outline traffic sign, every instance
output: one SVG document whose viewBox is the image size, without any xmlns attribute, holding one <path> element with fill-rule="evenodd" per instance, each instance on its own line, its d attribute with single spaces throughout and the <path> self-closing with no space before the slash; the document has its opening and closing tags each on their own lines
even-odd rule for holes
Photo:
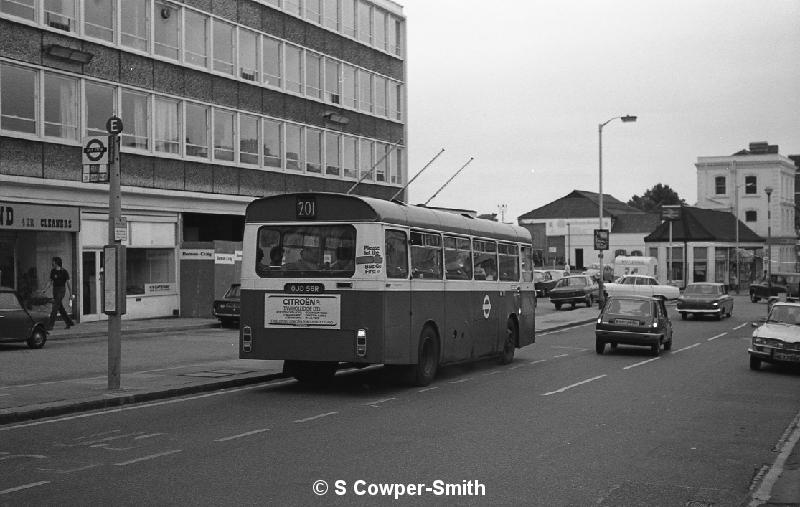
<svg viewBox="0 0 800 507">
<path fill-rule="evenodd" d="M 661 209 L 661 219 L 664 221 L 671 221 L 680 220 L 681 214 L 681 205 L 664 205 Z"/>
<path fill-rule="evenodd" d="M 123 124 L 121 119 L 116 116 L 112 116 L 107 120 L 106 124 L 106 128 L 107 132 L 111 135 L 117 135 L 123 131 Z"/>
<path fill-rule="evenodd" d="M 609 249 L 609 229 L 594 229 L 594 249 L 601 251 Z"/>
<path fill-rule="evenodd" d="M 82 153 L 83 151 L 83 165 L 96 165 L 100 164 L 104 165 L 108 165 L 108 148 L 104 137 L 88 137 L 84 139 Z"/>
</svg>

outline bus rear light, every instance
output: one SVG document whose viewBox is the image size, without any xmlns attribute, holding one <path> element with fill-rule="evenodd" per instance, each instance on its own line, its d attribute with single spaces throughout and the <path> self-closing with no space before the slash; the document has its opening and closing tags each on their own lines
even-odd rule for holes
<svg viewBox="0 0 800 507">
<path fill-rule="evenodd" d="M 250 326 L 243 326 L 242 331 L 242 347 L 244 352 L 251 352 L 252 348 L 252 330 Z"/>
<path fill-rule="evenodd" d="M 356 357 L 366 357 L 367 341 L 367 337 L 365 329 L 358 329 L 356 333 Z"/>
</svg>

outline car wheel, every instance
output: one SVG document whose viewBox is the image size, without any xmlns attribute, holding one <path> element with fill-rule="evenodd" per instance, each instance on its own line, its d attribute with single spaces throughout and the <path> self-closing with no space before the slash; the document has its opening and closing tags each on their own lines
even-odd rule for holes
<svg viewBox="0 0 800 507">
<path fill-rule="evenodd" d="M 596 339 L 596 353 L 600 355 L 602 355 L 604 352 L 606 344 L 605 342 L 599 339 Z"/>
<path fill-rule="evenodd" d="M 727 312 L 727 316 L 729 319 L 732 315 L 733 306 L 731 306 L 729 310 Z"/>
<path fill-rule="evenodd" d="M 685 312 L 681 312 L 681 316 L 682 320 L 687 320 L 687 313 Z"/>
<path fill-rule="evenodd" d="M 433 328 L 426 325 L 421 334 L 419 347 L 417 364 L 412 365 L 411 376 L 411 380 L 414 386 L 424 387 L 430 384 L 435 377 L 438 368 L 439 356 L 438 337 Z"/>
<path fill-rule="evenodd" d="M 759 301 L 759 298 L 760 297 L 756 296 L 754 292 L 750 292 L 750 301 L 754 303 Z"/>
<path fill-rule="evenodd" d="M 593 299 L 591 295 L 587 295 L 585 299 L 585 303 L 588 309 L 589 308 L 593 306 Z"/>
<path fill-rule="evenodd" d="M 516 322 L 510 317 L 507 321 L 506 334 L 504 345 L 500 358 L 500 364 L 505 365 L 509 364 L 513 362 L 516 345 L 518 341 L 518 331 Z"/>
<path fill-rule="evenodd" d="M 761 365 L 761 361 L 760 359 L 756 357 L 751 355 L 749 359 L 749 366 L 751 370 L 755 370 L 756 371 L 760 370 Z"/>
<path fill-rule="evenodd" d="M 618 344 L 614 342 L 612 342 L 610 346 L 610 349 L 612 352 L 617 350 L 618 346 Z"/>
<path fill-rule="evenodd" d="M 555 308 L 557 311 L 561 309 L 561 303 L 554 303 Z"/>
<path fill-rule="evenodd" d="M 652 345 L 651 346 L 651 352 L 653 356 L 658 356 L 660 355 L 661 343 L 661 339 L 659 339 L 659 340 L 656 344 Z"/>
<path fill-rule="evenodd" d="M 32 332 L 30 336 L 26 342 L 29 348 L 34 349 L 39 349 L 43 348 L 47 340 L 47 334 L 44 329 L 40 327 L 36 327 Z"/>
<path fill-rule="evenodd" d="M 720 311 L 716 314 L 715 319 L 718 321 L 722 320 L 723 316 L 723 311 L 721 308 Z"/>
<path fill-rule="evenodd" d="M 571 305 L 571 310 L 574 310 L 576 307 L 576 305 L 574 301 L 570 303 Z"/>
<path fill-rule="evenodd" d="M 672 339 L 671 339 L 668 341 L 664 342 L 664 350 L 667 351 L 671 350 L 672 346 Z"/>
</svg>

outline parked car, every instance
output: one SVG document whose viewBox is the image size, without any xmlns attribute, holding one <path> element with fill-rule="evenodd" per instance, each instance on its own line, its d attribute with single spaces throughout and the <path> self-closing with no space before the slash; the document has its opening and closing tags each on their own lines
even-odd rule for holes
<svg viewBox="0 0 800 507">
<path fill-rule="evenodd" d="M 757 302 L 761 299 L 769 299 L 770 296 L 776 296 L 781 293 L 785 293 L 790 297 L 800 297 L 800 273 L 792 273 L 774 272 L 770 274 L 771 288 L 766 278 L 762 280 L 750 284 L 749 291 L 751 302 Z"/>
<path fill-rule="evenodd" d="M 47 330 L 49 319 L 49 313 L 27 309 L 23 306 L 22 301 L 17 292 L 13 289 L 5 287 L 0 287 L 0 342 L 26 342 L 29 348 L 38 349 L 43 348 L 47 340 Z"/>
<path fill-rule="evenodd" d="M 550 291 L 558 280 L 553 279 L 550 272 L 542 270 L 534 270 L 534 280 L 536 293 L 537 297 L 547 297 Z"/>
<path fill-rule="evenodd" d="M 228 326 L 240 320 L 240 284 L 236 283 L 231 285 L 224 295 L 222 299 L 215 300 L 213 306 L 213 314 L 220 322 L 222 326 Z"/>
<path fill-rule="evenodd" d="M 564 270 L 558 269 L 548 269 L 544 271 L 550 274 L 552 279 L 556 281 L 557 281 L 566 276 L 568 276 L 571 274 L 569 272 Z"/>
<path fill-rule="evenodd" d="M 696 318 L 702 315 L 710 315 L 714 316 L 719 320 L 724 316 L 730 317 L 732 313 L 734 302 L 733 298 L 729 295 L 726 286 L 721 283 L 689 283 L 684 291 L 683 295 L 678 298 L 677 305 L 677 309 L 680 313 L 683 320 L 686 320 L 688 315 L 692 315 Z"/>
<path fill-rule="evenodd" d="M 609 297 L 596 322 L 596 354 L 603 354 L 607 343 L 611 345 L 612 351 L 620 344 L 642 346 L 648 346 L 654 355 L 659 355 L 662 345 L 665 350 L 670 350 L 672 346 L 673 335 L 672 326 L 663 298 L 631 295 Z"/>
<path fill-rule="evenodd" d="M 757 327 L 752 335 L 751 347 L 748 349 L 750 369 L 759 371 L 762 362 L 773 363 L 779 363 L 800 364 L 800 303 L 794 303 L 776 302 L 772 307 L 767 318 L 762 322 L 754 322 L 752 326 Z"/>
<path fill-rule="evenodd" d="M 590 276 L 584 275 L 573 275 L 564 277 L 557 281 L 555 285 L 549 292 L 549 296 L 554 305 L 556 310 L 560 310 L 561 305 L 569 303 L 573 309 L 577 303 L 584 303 L 588 307 L 593 306 L 594 302 L 599 296 L 599 288 L 597 283 Z"/>
<path fill-rule="evenodd" d="M 654 277 L 645 275 L 628 275 L 620 278 L 613 283 L 604 284 L 604 290 L 606 297 L 626 295 L 638 295 L 650 297 L 658 297 L 669 300 L 678 298 L 680 294 L 679 289 L 672 285 L 660 284 Z"/>
</svg>

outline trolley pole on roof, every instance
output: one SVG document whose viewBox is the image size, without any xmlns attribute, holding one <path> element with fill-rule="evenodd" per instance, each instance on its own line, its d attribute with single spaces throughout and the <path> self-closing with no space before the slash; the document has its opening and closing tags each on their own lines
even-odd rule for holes
<svg viewBox="0 0 800 507">
<path fill-rule="evenodd" d="M 405 190 L 416 178 L 422 174 L 422 172 L 428 168 L 446 149 L 442 148 L 439 153 L 436 154 L 417 174 L 412 178 L 399 190 L 392 196 L 390 200 L 393 200 Z"/>
<path fill-rule="evenodd" d="M 456 176 L 474 160 L 474 157 L 470 157 L 470 159 L 443 184 L 424 204 L 424 206 L 427 206 L 429 202 L 435 198 Z"/>
<path fill-rule="evenodd" d="M 356 183 L 352 185 L 345 195 L 351 194 L 354 189 L 364 180 L 373 173 L 374 169 L 383 162 L 390 153 L 397 148 L 396 144 L 391 146 L 391 148 L 385 152 L 385 154 L 372 166 L 370 170 L 363 175 Z"/>
</svg>

